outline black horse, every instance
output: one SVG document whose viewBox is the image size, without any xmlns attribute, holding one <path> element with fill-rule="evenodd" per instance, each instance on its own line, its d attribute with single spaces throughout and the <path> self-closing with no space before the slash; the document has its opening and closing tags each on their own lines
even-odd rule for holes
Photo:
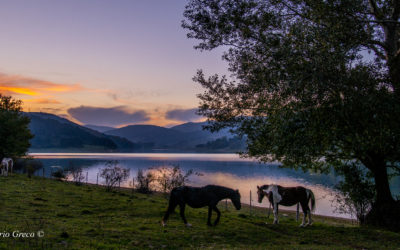
<svg viewBox="0 0 400 250">
<path fill-rule="evenodd" d="M 208 206 L 208 218 L 207 225 L 211 227 L 211 214 L 213 209 L 217 214 L 217 218 L 214 223 L 214 226 L 218 224 L 220 217 L 220 212 L 216 206 L 220 200 L 230 198 L 232 202 L 238 211 L 241 207 L 239 191 L 231 189 L 226 187 L 214 185 L 208 185 L 203 187 L 197 187 L 183 186 L 175 188 L 171 191 L 168 208 L 162 220 L 162 225 L 165 226 L 168 219 L 170 213 L 174 211 L 177 205 L 181 206 L 180 207 L 180 214 L 186 226 L 192 226 L 187 221 L 184 214 L 185 206 L 187 203 L 190 207 L 197 208 Z"/>
<path fill-rule="evenodd" d="M 314 195 L 312 191 L 301 186 L 293 187 L 284 187 L 277 185 L 264 185 L 260 187 L 257 185 L 258 200 L 260 204 L 264 196 L 267 196 L 269 200 L 273 207 L 274 219 L 274 224 L 278 224 L 278 205 L 288 206 L 292 206 L 297 204 L 297 215 L 299 209 L 298 202 L 301 205 L 303 213 L 303 219 L 301 227 L 306 226 L 312 224 L 311 213 L 315 208 L 315 199 Z M 309 216 L 307 225 L 305 224 L 305 220 L 308 213 L 308 217 Z M 308 204 L 311 200 L 311 210 Z"/>
</svg>

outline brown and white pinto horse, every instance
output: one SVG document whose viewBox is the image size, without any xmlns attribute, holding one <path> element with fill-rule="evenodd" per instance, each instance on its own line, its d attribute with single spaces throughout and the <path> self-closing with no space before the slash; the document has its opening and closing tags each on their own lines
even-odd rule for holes
<svg viewBox="0 0 400 250">
<path fill-rule="evenodd" d="M 302 223 L 300 226 L 303 227 L 312 224 L 311 211 L 315 211 L 315 199 L 314 195 L 312 191 L 301 186 L 293 187 L 284 187 L 277 185 L 264 185 L 260 187 L 257 185 L 258 201 L 260 204 L 264 196 L 267 196 L 269 200 L 273 207 L 274 220 L 273 224 L 278 224 L 278 205 L 288 206 L 292 206 L 296 204 L 300 203 L 304 215 Z M 307 214 L 309 216 L 307 225 L 305 222 Z M 311 199 L 311 208 L 310 210 L 309 203 Z M 297 214 L 298 212 L 299 206 L 297 206 Z"/>
</svg>

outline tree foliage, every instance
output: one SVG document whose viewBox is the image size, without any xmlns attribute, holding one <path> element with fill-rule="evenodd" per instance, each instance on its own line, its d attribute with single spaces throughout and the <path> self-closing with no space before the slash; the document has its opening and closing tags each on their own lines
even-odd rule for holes
<svg viewBox="0 0 400 250">
<path fill-rule="evenodd" d="M 66 170 L 67 174 L 72 177 L 72 181 L 77 185 L 81 185 L 85 178 L 84 171 L 83 173 L 83 168 L 79 166 L 75 166 L 73 162 L 71 161 L 70 160 L 68 168 Z"/>
<path fill-rule="evenodd" d="M 194 173 L 192 169 L 188 170 L 187 172 L 183 172 L 180 167 L 179 165 L 173 165 L 172 167 L 162 166 L 164 167 L 155 168 L 151 171 L 153 174 L 154 178 L 158 185 L 160 191 L 164 193 L 166 193 L 170 192 L 173 188 L 183 186 L 189 181 L 189 177 Z"/>
<path fill-rule="evenodd" d="M 246 135 L 248 144 L 245 156 L 254 157 L 264 161 L 280 161 L 284 166 L 306 170 L 329 171 L 332 167 L 341 167 L 343 162 L 352 161 L 364 165 L 373 175 L 377 193 L 376 208 L 389 203 L 393 205 L 394 201 L 390 191 L 387 173 L 388 169 L 399 170 L 400 147 L 400 1 L 364 0 L 316 1 L 306 0 L 240 0 L 236 1 L 222 0 L 192 0 L 187 4 L 184 15 L 183 27 L 188 30 L 188 37 L 200 40 L 196 48 L 202 50 L 211 50 L 218 47 L 226 48 L 223 58 L 229 63 L 232 80 L 216 75 L 207 78 L 201 70 L 193 79 L 206 89 L 199 97 L 201 101 L 199 113 L 208 117 L 212 124 L 209 129 L 216 130 L 226 127 L 233 127 L 239 135 Z"/>
<path fill-rule="evenodd" d="M 370 210 L 373 204 L 376 193 L 373 182 L 372 182 L 370 177 L 363 167 L 357 164 L 353 163 L 343 164 L 343 166 L 338 169 L 339 173 L 345 178 L 336 185 L 336 188 L 339 192 L 335 195 L 335 199 L 337 203 L 336 211 L 340 213 L 349 214 L 356 217 L 360 224 L 364 224 L 366 215 Z"/>
<path fill-rule="evenodd" d="M 29 131 L 28 126 L 30 121 L 27 117 L 23 115 L 22 110 L 22 101 L 14 99 L 10 96 L 5 96 L 0 93 L 0 158 L 6 157 L 10 157 L 14 158 L 25 155 L 28 150 L 30 146 L 29 140 L 33 137 Z"/>
<path fill-rule="evenodd" d="M 151 187 L 151 183 L 155 180 L 155 176 L 154 175 L 151 171 L 147 171 L 145 172 L 141 169 L 139 169 L 137 174 L 136 181 L 136 190 L 141 193 L 151 193 L 152 191 Z"/>
<path fill-rule="evenodd" d="M 118 166 L 118 161 L 108 161 L 105 168 L 101 169 L 100 173 L 100 177 L 104 179 L 105 181 L 106 191 L 110 191 L 117 186 L 116 185 L 128 179 L 130 174 L 130 170 L 127 168 L 125 168 Z"/>
</svg>

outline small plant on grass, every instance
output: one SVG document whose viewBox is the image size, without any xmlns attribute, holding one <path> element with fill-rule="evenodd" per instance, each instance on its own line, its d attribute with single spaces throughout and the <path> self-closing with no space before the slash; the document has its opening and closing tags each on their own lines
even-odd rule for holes
<svg viewBox="0 0 400 250">
<path fill-rule="evenodd" d="M 35 171 L 35 168 L 31 165 L 28 163 L 25 168 L 25 170 L 27 174 L 28 178 L 31 178 Z"/>
<path fill-rule="evenodd" d="M 338 205 L 335 210 L 336 211 L 343 214 L 350 214 L 356 217 L 359 223 L 362 224 L 364 223 L 366 214 L 368 213 L 371 208 L 375 198 L 376 193 L 374 184 L 366 171 L 359 165 L 355 163 L 352 163 L 345 165 L 339 169 L 338 173 L 344 177 L 344 180 L 340 181 L 336 186 L 336 188 L 339 192 L 335 195 L 335 199 Z"/>
<path fill-rule="evenodd" d="M 152 175 L 151 171 L 147 171 L 145 174 L 142 169 L 139 169 L 138 172 L 136 179 L 136 188 L 138 192 L 143 193 L 151 193 L 151 189 L 150 185 L 154 180 L 155 179 L 153 173 Z"/>
<path fill-rule="evenodd" d="M 85 176 L 84 176 L 82 167 L 78 167 L 72 164 L 74 163 L 70 162 L 67 171 L 72 177 L 73 180 L 76 185 L 81 185 L 83 180 L 85 179 Z"/>
<path fill-rule="evenodd" d="M 59 168 L 57 169 L 51 173 L 51 176 L 60 181 L 64 180 L 65 178 L 66 180 L 66 175 L 63 169 L 61 168 Z"/>
<path fill-rule="evenodd" d="M 116 161 L 108 161 L 105 168 L 101 169 L 100 173 L 100 177 L 104 179 L 105 179 L 106 191 L 110 191 L 119 183 L 128 179 L 130 174 L 129 169 L 121 167 L 117 165 L 119 163 Z"/>
<path fill-rule="evenodd" d="M 31 178 L 35 172 L 43 168 L 43 165 L 41 161 L 33 159 L 32 157 L 27 157 L 25 158 L 21 158 L 16 160 L 14 167 L 14 171 L 22 171 L 22 172 L 27 174 L 28 178 Z"/>
<path fill-rule="evenodd" d="M 188 181 L 190 176 L 194 173 L 192 169 L 188 170 L 186 173 L 182 171 L 179 165 L 173 165 L 173 167 L 162 167 L 152 170 L 156 173 L 153 175 L 157 176 L 155 179 L 161 192 L 165 193 L 170 192 L 173 188 L 185 185 Z"/>
</svg>

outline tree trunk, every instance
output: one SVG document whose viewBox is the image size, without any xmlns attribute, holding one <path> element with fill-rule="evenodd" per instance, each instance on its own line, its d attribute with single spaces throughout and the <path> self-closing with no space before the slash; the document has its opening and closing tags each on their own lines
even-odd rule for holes
<svg viewBox="0 0 400 250">
<path fill-rule="evenodd" d="M 400 101 L 400 55 L 398 55 L 391 59 L 388 63 L 389 69 L 389 73 L 393 87 L 394 92 L 396 97 L 397 97 L 397 101 Z"/>
<path fill-rule="evenodd" d="M 393 199 L 390 189 L 388 176 L 386 164 L 383 158 L 375 157 L 365 165 L 370 169 L 374 176 L 376 192 L 377 195 L 376 200 L 371 209 L 366 216 L 365 220 L 365 224 L 388 228 L 389 229 L 397 231 L 400 231 L 400 202 Z"/>
<path fill-rule="evenodd" d="M 372 171 L 374 175 L 375 185 L 377 195 L 376 199 L 376 203 L 380 204 L 389 203 L 393 203 L 394 201 L 390 190 L 389 181 L 387 173 L 387 169 L 386 166 L 381 166 Z"/>
</svg>

